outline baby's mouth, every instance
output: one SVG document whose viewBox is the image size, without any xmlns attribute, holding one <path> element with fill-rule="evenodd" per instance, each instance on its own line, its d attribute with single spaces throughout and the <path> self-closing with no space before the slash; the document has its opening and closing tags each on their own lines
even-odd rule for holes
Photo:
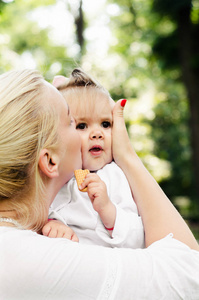
<svg viewBox="0 0 199 300">
<path fill-rule="evenodd" d="M 101 146 L 97 145 L 94 146 L 88 151 L 91 152 L 92 155 L 97 155 L 101 154 L 102 150 L 103 150 Z"/>
</svg>

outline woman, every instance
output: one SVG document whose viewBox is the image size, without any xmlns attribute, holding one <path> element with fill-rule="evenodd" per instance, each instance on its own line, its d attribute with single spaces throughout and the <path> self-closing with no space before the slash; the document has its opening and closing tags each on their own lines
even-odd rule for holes
<svg viewBox="0 0 199 300">
<path fill-rule="evenodd" d="M 113 113 L 114 124 L 113 131 L 113 154 L 117 163 L 126 173 L 143 220 L 145 228 L 147 249 L 111 249 L 95 246 L 84 246 L 65 239 L 51 239 L 38 234 L 48 218 L 48 209 L 61 186 L 71 178 L 75 169 L 81 167 L 80 140 L 72 124 L 69 109 L 64 100 L 57 90 L 49 84 L 37 72 L 24 70 L 19 72 L 15 71 L 0 76 L 0 234 L 0 299 L 107 299 L 164 299 L 198 299 L 199 281 L 199 247 L 188 227 L 141 163 L 130 144 L 122 116 L 123 108 L 119 100 L 115 106 Z"/>
</svg>

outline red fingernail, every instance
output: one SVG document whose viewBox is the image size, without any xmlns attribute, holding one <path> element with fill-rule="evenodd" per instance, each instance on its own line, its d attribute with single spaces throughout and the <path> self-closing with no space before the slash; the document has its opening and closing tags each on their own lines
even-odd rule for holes
<svg viewBox="0 0 199 300">
<path fill-rule="evenodd" d="M 128 100 L 124 99 L 121 101 L 121 106 L 124 107 L 127 101 Z"/>
</svg>

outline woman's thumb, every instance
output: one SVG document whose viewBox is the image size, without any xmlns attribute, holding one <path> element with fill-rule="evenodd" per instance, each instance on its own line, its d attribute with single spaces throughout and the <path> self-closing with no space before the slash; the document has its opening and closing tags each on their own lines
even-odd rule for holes
<svg viewBox="0 0 199 300">
<path fill-rule="evenodd" d="M 113 136 L 113 142 L 117 142 L 114 140 L 116 139 L 118 135 L 122 134 L 123 135 L 125 131 L 126 133 L 126 128 L 125 121 L 123 115 L 124 106 L 126 105 L 127 100 L 125 99 L 121 99 L 117 101 L 113 109 L 113 130 L 112 128 Z"/>
<path fill-rule="evenodd" d="M 129 149 L 129 145 L 130 143 L 128 135 L 125 124 L 125 121 L 123 115 L 124 106 L 125 106 L 127 101 L 126 99 L 122 99 L 117 101 L 113 109 L 113 119 L 112 138 L 113 156 L 115 161 L 119 166 L 120 164 L 121 157 L 126 150 L 127 149 Z"/>
<path fill-rule="evenodd" d="M 117 101 L 113 109 L 113 118 L 114 120 L 122 117 L 123 119 L 123 111 L 127 101 L 126 99 L 121 99 Z"/>
</svg>

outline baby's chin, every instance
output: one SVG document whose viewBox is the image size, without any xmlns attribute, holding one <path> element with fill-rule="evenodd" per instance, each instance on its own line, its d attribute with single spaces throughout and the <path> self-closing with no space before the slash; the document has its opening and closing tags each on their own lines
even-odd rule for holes
<svg viewBox="0 0 199 300">
<path fill-rule="evenodd" d="M 87 169 L 91 172 L 95 172 L 103 168 L 106 164 L 105 164 L 101 166 L 91 167 L 89 166 L 88 168 L 85 164 L 85 166 L 83 165 L 82 169 L 85 170 Z"/>
<path fill-rule="evenodd" d="M 112 162 L 112 158 L 111 160 L 106 162 L 94 164 L 92 166 L 88 164 L 83 164 L 83 168 L 84 170 L 87 169 L 91 172 L 95 172 L 101 169 L 108 164 Z"/>
</svg>

